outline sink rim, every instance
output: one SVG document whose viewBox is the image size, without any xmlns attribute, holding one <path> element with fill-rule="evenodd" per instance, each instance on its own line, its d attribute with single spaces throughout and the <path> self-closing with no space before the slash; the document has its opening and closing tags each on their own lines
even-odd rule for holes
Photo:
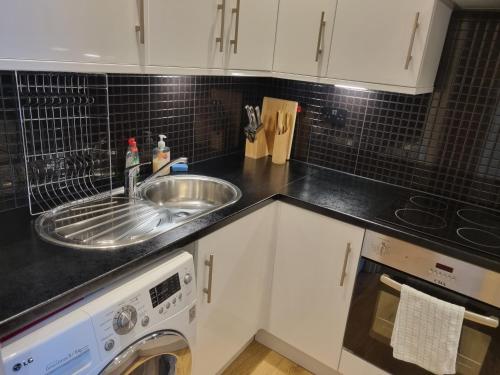
<svg viewBox="0 0 500 375">
<path fill-rule="evenodd" d="M 167 175 L 158 177 L 151 181 L 145 183 L 147 184 L 141 185 L 138 189 L 138 193 L 140 198 L 153 204 L 164 208 L 165 206 L 160 205 L 147 197 L 147 192 L 156 185 L 166 180 L 198 180 L 214 182 L 230 188 L 233 192 L 233 198 L 227 202 L 213 208 L 192 216 L 186 222 L 192 219 L 221 209 L 231 205 L 240 200 L 243 194 L 239 188 L 231 182 L 215 177 L 192 174 L 185 174 L 181 175 Z"/>
</svg>

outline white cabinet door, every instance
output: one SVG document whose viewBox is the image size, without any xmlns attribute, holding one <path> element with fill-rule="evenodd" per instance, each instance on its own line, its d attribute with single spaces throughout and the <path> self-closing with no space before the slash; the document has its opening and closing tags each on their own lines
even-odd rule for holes
<svg viewBox="0 0 500 375">
<path fill-rule="evenodd" d="M 148 0 L 147 5 L 147 51 L 148 56 L 147 65 L 160 66 L 193 68 L 221 68 L 224 49 L 224 33 L 225 35 L 223 17 L 227 10 L 227 6 L 221 7 L 228 0 Z M 218 39 L 222 37 L 222 41 Z"/>
<path fill-rule="evenodd" d="M 271 71 L 272 69 L 274 47 L 276 26 L 279 0 L 227 0 L 230 7 L 226 13 L 229 17 L 227 21 L 228 29 L 227 35 L 226 50 L 224 61 L 224 67 L 230 69 L 238 69 Z"/>
<path fill-rule="evenodd" d="M 273 279 L 269 332 L 289 344 L 333 369 L 338 368 L 348 311 L 356 274 L 357 267 L 364 234 L 363 229 L 299 208 L 279 202 L 278 208 L 277 243 L 274 274 Z"/>
<path fill-rule="evenodd" d="M 215 374 L 232 359 L 264 324 L 268 317 L 270 293 L 272 278 L 274 251 L 274 224 L 276 204 L 275 202 L 205 237 L 198 241 L 197 260 L 198 301 L 197 306 L 197 337 L 194 350 L 193 371 L 195 375 Z M 207 294 L 203 293 L 203 288 L 209 288 L 209 268 L 204 262 L 210 259 L 210 255 L 213 255 L 211 291 L 211 303 L 207 302 Z"/>
<path fill-rule="evenodd" d="M 439 62 L 441 51 L 443 46 L 451 10 L 438 0 L 380 0 L 376 1 L 356 0 L 338 0 L 328 71 L 328 77 L 344 80 L 411 87 L 432 86 Z"/>
<path fill-rule="evenodd" d="M 2 2 L 2 8 L 0 14 L 0 59 L 32 60 L 136 65 L 140 64 L 141 48 L 135 28 L 139 23 L 139 14 L 137 0 L 89 0 L 79 1 L 57 0 L 21 0 Z"/>
<path fill-rule="evenodd" d="M 336 0 L 281 0 L 279 7 L 273 70 L 277 72 L 317 76 L 324 76 L 326 72 L 330 47 L 332 29 L 335 15 Z"/>
</svg>

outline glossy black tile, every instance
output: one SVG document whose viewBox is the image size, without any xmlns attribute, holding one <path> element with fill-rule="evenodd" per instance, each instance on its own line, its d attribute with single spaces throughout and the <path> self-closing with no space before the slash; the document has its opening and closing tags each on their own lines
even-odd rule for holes
<svg viewBox="0 0 500 375">
<path fill-rule="evenodd" d="M 14 72 L 0 71 L 0 211 L 8 210 L 27 205 L 27 198 L 25 172 L 25 166 L 23 154 L 19 117 L 19 109 L 17 103 L 17 96 Z"/>
</svg>

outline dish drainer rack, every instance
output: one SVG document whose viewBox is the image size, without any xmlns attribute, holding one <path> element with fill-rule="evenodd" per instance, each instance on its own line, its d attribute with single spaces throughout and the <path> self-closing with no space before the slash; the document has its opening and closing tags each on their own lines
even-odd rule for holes
<svg viewBox="0 0 500 375">
<path fill-rule="evenodd" d="M 16 81 L 28 186 L 28 194 L 30 213 L 36 215 L 70 202 L 95 199 L 96 195 L 111 194 L 112 186 L 109 113 L 108 108 L 108 83 L 106 74 L 88 74 L 37 72 L 16 72 Z"/>
</svg>

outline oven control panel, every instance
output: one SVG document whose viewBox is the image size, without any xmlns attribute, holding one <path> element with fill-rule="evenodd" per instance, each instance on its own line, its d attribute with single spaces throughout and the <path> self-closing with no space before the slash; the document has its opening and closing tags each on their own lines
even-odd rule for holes
<svg viewBox="0 0 500 375">
<path fill-rule="evenodd" d="M 365 234 L 361 256 L 433 283 L 500 308 L 500 273 L 495 272 L 455 258 L 388 236 L 367 230 Z"/>
</svg>

